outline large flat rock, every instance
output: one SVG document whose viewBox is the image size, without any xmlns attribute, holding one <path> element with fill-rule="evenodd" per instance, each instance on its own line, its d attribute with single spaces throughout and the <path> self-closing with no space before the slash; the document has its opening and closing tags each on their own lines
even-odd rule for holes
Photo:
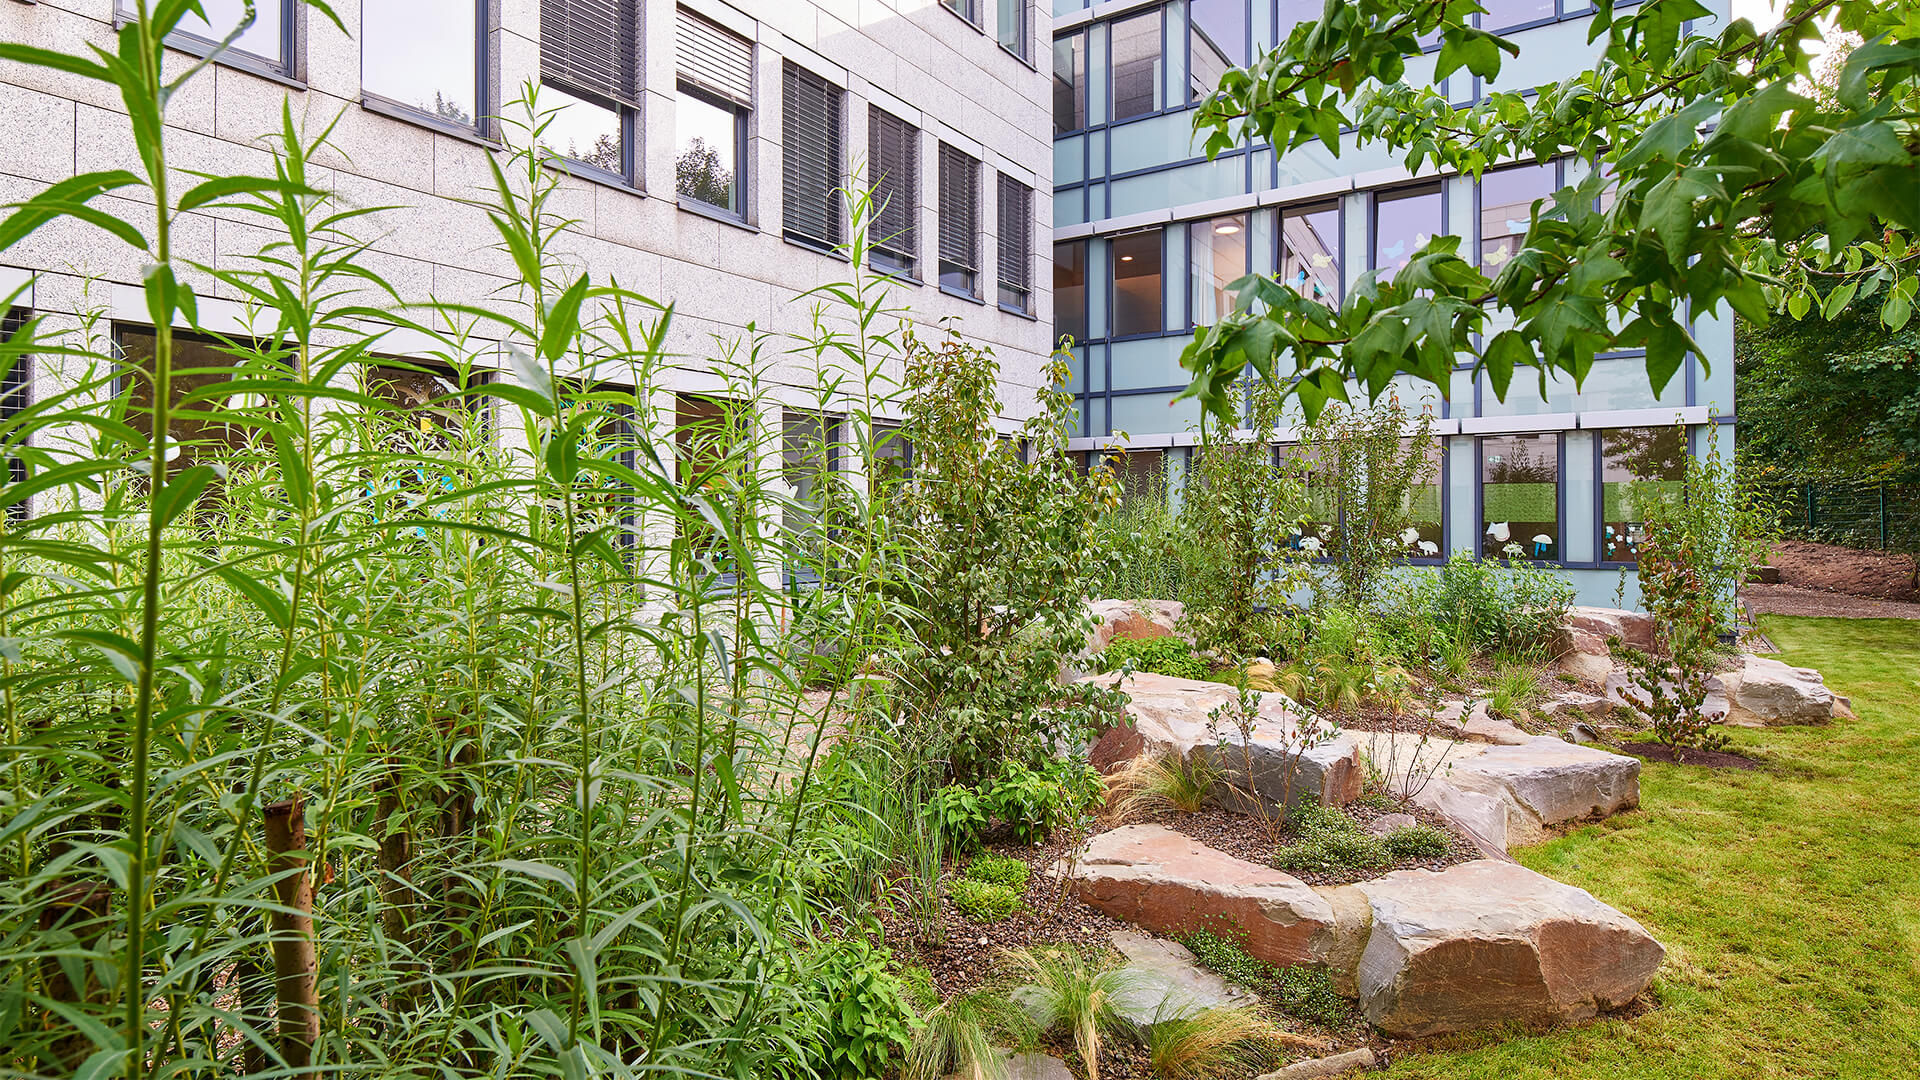
<svg viewBox="0 0 1920 1080">
<path fill-rule="evenodd" d="M 1444 779 L 1456 788 L 1502 799 L 1508 806 L 1507 844 L 1529 844 L 1545 838 L 1551 827 L 1585 819 L 1602 818 L 1639 806 L 1639 760 L 1548 736 L 1537 736 L 1518 746 L 1490 746 L 1476 754 L 1462 756 L 1451 762 Z"/>
<path fill-rule="evenodd" d="M 1211 1008 L 1251 1006 L 1258 1003 L 1258 996 L 1201 966 L 1189 949 L 1177 942 L 1123 929 L 1109 935 L 1114 948 L 1126 957 L 1124 985 L 1116 995 L 1115 1009 L 1121 1018 L 1143 1034 L 1154 1025 L 1170 1020 L 1185 1019 Z"/>
<path fill-rule="evenodd" d="M 1151 673 L 1135 673 L 1122 680 L 1114 675 L 1093 676 L 1101 685 L 1116 686 L 1129 696 L 1128 715 L 1145 748 L 1206 761 L 1224 777 L 1209 797 L 1215 804 L 1246 812 L 1255 796 L 1272 808 L 1292 804 L 1309 793 L 1326 805 L 1344 805 L 1359 797 L 1363 778 L 1358 745 L 1352 735 L 1308 715 L 1282 693 L 1257 692 L 1257 716 L 1246 740 L 1234 726 L 1213 721 L 1212 712 L 1237 706 L 1238 690 L 1225 684 L 1175 678 Z"/>
<path fill-rule="evenodd" d="M 1775 659 L 1744 653 L 1738 667 L 1719 676 L 1728 698 L 1727 723 L 1739 726 L 1758 727 L 1800 724 L 1820 724 L 1850 714 L 1824 682 L 1821 674 L 1813 669 L 1793 667 Z"/>
<path fill-rule="evenodd" d="M 1481 860 L 1438 871 L 1399 871 L 1357 886 L 1372 906 L 1372 924 L 1355 979 L 1362 1010 L 1370 1022 L 1393 1035 L 1411 1037 L 1493 1026 L 1507 1021 L 1552 1022 L 1584 1019 L 1627 1003 L 1645 989 L 1662 961 L 1665 951 L 1636 921 L 1580 890 L 1511 863 Z"/>
<path fill-rule="evenodd" d="M 1220 933 L 1238 933 L 1250 954 L 1277 965 L 1321 963 L 1333 946 L 1334 909 L 1325 898 L 1291 875 L 1227 855 L 1161 825 L 1128 825 L 1093 837 L 1072 866 L 1069 882 L 1078 897 L 1093 907 L 1152 932 L 1171 935 L 1205 929 Z"/>
</svg>

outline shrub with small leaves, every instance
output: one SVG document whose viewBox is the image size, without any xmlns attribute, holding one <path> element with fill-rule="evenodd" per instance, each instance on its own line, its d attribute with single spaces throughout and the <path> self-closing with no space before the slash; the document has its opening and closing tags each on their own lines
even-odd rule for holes
<svg viewBox="0 0 1920 1080">
<path fill-rule="evenodd" d="M 967 879 L 1004 886 L 1019 892 L 1025 890 L 1030 874 L 1030 868 L 1028 864 L 1018 859 L 987 853 L 983 853 L 972 860 L 962 875 Z"/>
<path fill-rule="evenodd" d="M 1351 831 L 1330 831 L 1313 834 L 1294 844 L 1281 846 L 1275 854 L 1274 863 L 1278 868 L 1291 872 L 1332 872 L 1344 869 L 1363 870 L 1380 869 L 1390 864 L 1392 859 L 1384 840 L 1355 828 Z"/>
<path fill-rule="evenodd" d="M 1329 973 L 1318 968 L 1278 967 L 1249 955 L 1238 939 L 1229 934 L 1200 930 L 1177 939 L 1190 950 L 1201 964 L 1230 981 L 1254 990 L 1289 1015 L 1315 1023 L 1330 1026 L 1342 1025 L 1352 1018 L 1352 1006 L 1334 990 Z"/>
<path fill-rule="evenodd" d="M 958 911 L 970 920 L 979 923 L 995 922 L 1019 911 L 1022 905 L 1020 894 L 1007 885 L 981 881 L 963 877 L 950 883 L 947 888 L 947 895 Z"/>
<path fill-rule="evenodd" d="M 1384 838 L 1386 850 L 1394 859 L 1413 858 L 1419 859 L 1438 858 L 1447 854 L 1451 846 L 1450 837 L 1442 830 L 1429 824 L 1420 824 L 1396 830 Z"/>
<path fill-rule="evenodd" d="M 1206 680 L 1211 672 L 1208 663 L 1194 653 L 1192 647 L 1185 639 L 1173 635 L 1149 639 L 1115 639 L 1099 656 L 1099 667 L 1102 672 L 1114 672 L 1129 664 L 1133 670 L 1186 679 Z"/>
</svg>

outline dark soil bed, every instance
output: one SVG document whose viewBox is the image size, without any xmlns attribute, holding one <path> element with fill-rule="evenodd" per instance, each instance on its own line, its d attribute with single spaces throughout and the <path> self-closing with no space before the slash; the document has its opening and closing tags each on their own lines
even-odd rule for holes
<svg viewBox="0 0 1920 1080">
<path fill-rule="evenodd" d="M 1178 813 L 1160 818 L 1161 823 L 1222 852 L 1265 866 L 1274 866 L 1275 847 L 1262 823 L 1257 818 L 1210 807 L 1195 813 Z M 1439 870 L 1483 857 L 1469 841 L 1453 832 L 1442 818 L 1416 807 L 1402 810 L 1383 809 L 1370 803 L 1356 803 L 1343 809 L 1363 827 L 1386 813 L 1409 813 L 1422 823 L 1436 826 L 1446 833 L 1452 845 L 1446 855 L 1432 859 L 1403 859 L 1377 869 L 1345 869 L 1331 873 L 1286 871 L 1310 885 L 1333 886 L 1368 880 L 1396 870 L 1420 869 Z M 1295 838 L 1282 827 L 1281 842 L 1292 842 Z"/>
<path fill-rule="evenodd" d="M 1757 770 L 1763 767 L 1761 762 L 1737 753 L 1696 749 L 1685 749 L 1678 752 L 1665 744 L 1649 741 L 1621 743 L 1620 749 L 1645 760 L 1711 768 L 1724 768 L 1740 770 Z"/>
<path fill-rule="evenodd" d="M 1771 565 L 1779 568 L 1783 585 L 1896 601 L 1920 601 L 1920 591 L 1914 590 L 1914 561 L 1911 556 L 1883 551 L 1865 550 L 1787 539 L 1777 544 L 1769 556 Z"/>
</svg>

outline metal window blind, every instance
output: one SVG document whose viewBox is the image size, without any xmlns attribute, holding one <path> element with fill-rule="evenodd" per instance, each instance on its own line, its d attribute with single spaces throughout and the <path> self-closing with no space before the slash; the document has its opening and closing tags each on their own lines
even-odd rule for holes
<svg viewBox="0 0 1920 1080">
<path fill-rule="evenodd" d="M 783 229 L 788 237 L 830 248 L 842 241 L 841 210 L 842 110 L 844 91 L 812 72 L 787 61 L 783 70 Z"/>
<path fill-rule="evenodd" d="M 709 92 L 751 109 L 753 85 L 752 46 L 750 42 L 682 8 L 678 14 L 678 40 L 677 57 L 679 78 Z"/>
<path fill-rule="evenodd" d="M 25 410 L 30 403 L 30 395 L 33 358 L 27 355 L 16 355 L 0 381 L 0 421 L 10 420 Z M 25 326 L 30 316 L 26 310 L 15 308 L 0 312 L 0 337 L 11 338 Z M 6 482 L 18 485 L 29 479 L 26 461 L 9 453 L 6 460 Z M 7 521 L 25 521 L 29 508 L 26 500 L 10 504 L 5 510 Z"/>
<path fill-rule="evenodd" d="M 1032 238 L 1032 189 L 1014 179 L 1003 174 L 998 177 L 998 272 L 1001 303 L 1026 311 L 1031 288 Z"/>
<path fill-rule="evenodd" d="M 628 107 L 638 107 L 638 0 L 541 0 L 540 48 L 543 74 L 556 78 L 574 89 L 598 94 Z"/>
<path fill-rule="evenodd" d="M 919 129 L 884 111 L 869 107 L 869 167 L 871 171 L 874 206 L 870 220 L 869 239 L 874 248 L 898 262 L 910 273 L 914 269 L 918 249 L 917 238 L 919 177 L 918 172 Z"/>
<path fill-rule="evenodd" d="M 975 289 L 974 276 L 978 271 L 978 160 L 942 142 L 939 151 L 939 250 L 943 283 L 951 284 L 971 292 Z"/>
</svg>

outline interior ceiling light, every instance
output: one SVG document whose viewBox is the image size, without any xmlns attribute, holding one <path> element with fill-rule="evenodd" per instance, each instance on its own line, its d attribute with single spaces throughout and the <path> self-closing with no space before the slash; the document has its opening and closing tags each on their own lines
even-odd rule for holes
<svg viewBox="0 0 1920 1080">
<path fill-rule="evenodd" d="M 1231 235 L 1236 234 L 1241 231 L 1241 226 L 1233 222 L 1218 224 L 1214 226 L 1214 233 L 1221 235 Z"/>
<path fill-rule="evenodd" d="M 1122 255 L 1120 261 L 1125 262 L 1129 262 L 1134 260 L 1134 256 L 1130 255 Z"/>
</svg>

